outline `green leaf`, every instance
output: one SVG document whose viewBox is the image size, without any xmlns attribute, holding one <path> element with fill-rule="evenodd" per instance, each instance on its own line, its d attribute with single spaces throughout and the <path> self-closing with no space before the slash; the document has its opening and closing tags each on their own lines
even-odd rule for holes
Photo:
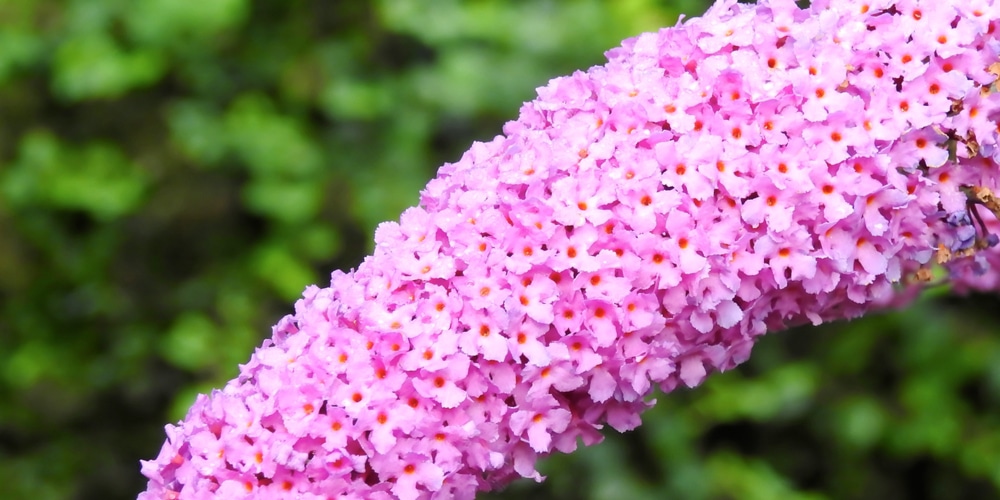
<svg viewBox="0 0 1000 500">
<path fill-rule="evenodd" d="M 229 145 L 233 151 L 250 169 L 254 174 L 290 177 L 301 177 L 314 175 L 323 167 L 324 160 L 321 152 L 307 133 L 305 128 L 296 118 L 278 113 L 271 102 L 265 97 L 255 94 L 248 94 L 240 97 L 225 116 L 225 125 Z"/>
<path fill-rule="evenodd" d="M 834 414 L 831 420 L 840 441 L 857 450 L 866 450 L 875 445 L 882 436 L 890 420 L 889 416 L 884 408 L 875 399 L 868 397 L 856 397 L 839 401 L 832 409 Z"/>
<path fill-rule="evenodd" d="M 74 209 L 86 211 L 98 219 L 109 219 L 122 216 L 134 210 L 141 202 L 150 180 L 143 170 L 128 160 L 116 147 L 102 143 L 91 143 L 81 147 L 70 147 L 62 144 L 49 132 L 33 132 L 22 139 L 18 159 L 7 172 L 0 176 L 0 191 L 13 207 L 48 206 L 63 209 Z"/>
<path fill-rule="evenodd" d="M 196 162 L 198 166 L 208 166 L 216 164 L 222 159 L 228 149 L 226 132 L 221 117 L 206 106 L 196 101 L 180 101 L 170 108 L 168 115 L 171 139 L 180 151 Z"/>
<path fill-rule="evenodd" d="M 27 31 L 15 28 L 0 29 L 0 84 L 6 80 L 18 70 L 29 65 L 40 55 L 43 48 L 43 40 L 35 34 Z"/>
<path fill-rule="evenodd" d="M 334 77 L 321 91 L 320 100 L 326 112 L 333 116 L 344 119 L 371 119 L 384 114 L 390 110 L 393 100 L 381 82 L 366 82 L 350 78 Z"/>
<path fill-rule="evenodd" d="M 194 372 L 208 368 L 214 365 L 219 357 L 217 350 L 219 331 L 214 322 L 202 313 L 194 312 L 187 312 L 178 317 L 162 339 L 160 353 L 167 361 L 181 369 Z"/>
<path fill-rule="evenodd" d="M 274 291 L 284 300 L 290 302 L 301 296 L 304 289 L 308 285 L 316 283 L 317 279 L 313 270 L 299 259 L 282 243 L 272 243 L 261 247 L 255 253 L 251 262 L 252 269 L 260 279 L 269 284 Z"/>
<path fill-rule="evenodd" d="M 323 187 L 321 183 L 309 181 L 286 180 L 272 177 L 266 177 L 253 180 L 244 187 L 243 198 L 247 207 L 254 212 L 285 222 L 302 222 L 314 217 L 322 204 Z"/>
<path fill-rule="evenodd" d="M 235 27 L 244 21 L 249 11 L 249 2 L 245 0 L 199 0 L 195 6 L 188 2 L 173 0 L 133 0 L 124 14 L 124 20 L 129 33 L 136 39 L 146 44 L 162 46 L 180 43 L 205 43 L 210 37 L 219 35 L 221 31 Z"/>
<path fill-rule="evenodd" d="M 25 389 L 34 385 L 54 369 L 58 364 L 57 352 L 49 347 L 45 342 L 40 340 L 25 343 L 17 347 L 4 364 L 3 373 L 7 383 L 14 387 Z"/>
<path fill-rule="evenodd" d="M 709 380 L 703 387 L 703 395 L 695 405 L 698 410 L 713 418 L 723 421 L 730 421 L 746 418 L 758 421 L 779 418 L 788 418 L 799 414 L 811 405 L 818 386 L 819 376 L 816 366 L 810 363 L 798 363 L 776 367 L 756 379 L 743 379 L 734 374 L 717 376 Z"/>
<path fill-rule="evenodd" d="M 297 239 L 302 252 L 310 259 L 319 260 L 329 260 L 340 254 L 344 245 L 343 239 L 340 233 L 333 227 L 323 224 L 314 224 L 302 230 Z"/>
<path fill-rule="evenodd" d="M 96 32 L 71 37 L 63 41 L 57 49 L 54 62 L 52 87 L 56 94 L 69 101 L 117 97 L 133 89 L 151 84 L 160 78 L 166 69 L 165 60 L 159 51 L 148 49 L 140 49 L 130 52 L 124 51 L 108 34 Z"/>
</svg>

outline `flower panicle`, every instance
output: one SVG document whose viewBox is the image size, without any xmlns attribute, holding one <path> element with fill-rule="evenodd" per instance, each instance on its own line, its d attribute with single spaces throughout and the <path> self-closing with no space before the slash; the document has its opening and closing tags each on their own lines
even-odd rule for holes
<svg viewBox="0 0 1000 500">
<path fill-rule="evenodd" d="M 422 193 L 420 205 L 378 228 L 374 253 L 352 272 L 334 272 L 329 287 L 311 286 L 226 388 L 198 398 L 184 421 L 169 427 L 159 457 L 142 464 L 150 486 L 139 498 L 467 498 L 520 477 L 542 480 L 534 465 L 539 457 L 599 442 L 604 424 L 621 431 L 636 427 L 653 391 L 697 386 L 711 373 L 745 362 L 757 337 L 793 325 L 853 317 L 897 302 L 928 282 L 937 266 L 959 290 L 1000 286 L 998 240 L 998 96 L 1000 7 L 992 0 L 925 2 L 910 0 L 817 1 L 804 11 L 791 0 L 771 0 L 752 5 L 722 0 L 700 18 L 633 38 L 609 52 L 607 64 L 550 81 L 494 141 L 475 144 L 458 162 L 444 165 Z"/>
</svg>

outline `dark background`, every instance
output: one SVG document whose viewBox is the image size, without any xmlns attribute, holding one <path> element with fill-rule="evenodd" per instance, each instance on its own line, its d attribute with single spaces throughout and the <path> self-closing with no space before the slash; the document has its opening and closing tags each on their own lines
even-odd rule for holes
<svg viewBox="0 0 1000 500">
<path fill-rule="evenodd" d="M 490 140 L 548 78 L 603 62 L 602 52 L 628 36 L 674 23 L 678 13 L 699 14 L 704 2 L 624 1 L 218 0 L 3 0 L 0 4 L 0 497 L 15 499 L 132 499 L 144 486 L 137 461 L 157 456 L 166 422 L 179 420 L 196 394 L 225 384 L 309 283 L 325 284 L 332 269 L 354 267 L 370 249 L 373 227 L 411 205 L 438 165 L 458 158 L 474 140 Z M 622 499 L 627 498 L 761 499 L 790 498 L 991 498 L 1000 494 L 1000 346 L 994 298 L 950 299 L 942 294 L 899 313 L 769 336 L 756 347 L 751 362 L 694 390 L 662 396 L 639 430 L 543 465 L 548 482 L 515 484 L 506 498 Z"/>
</svg>

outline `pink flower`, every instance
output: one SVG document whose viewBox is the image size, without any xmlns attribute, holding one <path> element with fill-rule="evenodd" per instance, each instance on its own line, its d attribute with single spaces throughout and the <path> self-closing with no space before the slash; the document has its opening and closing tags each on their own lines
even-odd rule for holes
<svg viewBox="0 0 1000 500">
<path fill-rule="evenodd" d="M 167 427 L 167 439 L 156 459 L 141 465 L 150 486 L 139 498 L 467 498 L 521 476 L 541 480 L 534 463 L 544 455 L 598 442 L 603 424 L 624 431 L 638 426 L 652 388 L 691 387 L 746 360 L 757 337 L 790 325 L 853 317 L 909 298 L 938 264 L 958 290 L 1000 287 L 998 160 L 1000 10 L 994 1 L 819 0 L 803 11 L 790 0 L 769 0 L 753 6 L 722 0 L 702 18 L 625 41 L 604 66 L 551 81 L 493 141 L 475 144 L 458 162 L 444 165 L 422 193 L 421 205 L 378 227 L 375 252 L 351 273 L 334 272 L 328 288 L 310 287 L 228 386 L 198 399 L 183 422 Z"/>
<path fill-rule="evenodd" d="M 559 407 L 557 401 L 550 396 L 539 396 L 526 405 L 525 409 L 514 412 L 511 416 L 511 430 L 518 435 L 523 435 L 528 443 L 535 452 L 542 453 L 548 452 L 551 448 L 552 435 L 564 431 L 569 425 L 571 418 L 570 412 Z"/>
</svg>

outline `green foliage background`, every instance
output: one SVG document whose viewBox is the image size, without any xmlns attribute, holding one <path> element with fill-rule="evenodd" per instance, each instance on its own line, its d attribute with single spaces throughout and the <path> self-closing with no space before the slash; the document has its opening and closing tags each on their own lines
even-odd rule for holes
<svg viewBox="0 0 1000 500">
<path fill-rule="evenodd" d="M 6 0 L 0 3 L 0 490 L 4 499 L 131 499 L 144 486 L 137 460 L 155 457 L 163 438 L 162 424 L 180 419 L 195 395 L 228 381 L 308 283 L 325 283 L 331 269 L 354 267 L 370 249 L 373 227 L 411 205 L 438 165 L 458 158 L 472 141 L 490 139 L 547 78 L 602 63 L 602 53 L 625 37 L 673 23 L 680 12 L 698 14 L 703 1 L 300 0 Z M 520 483 L 496 498 L 618 499 L 623 498 L 988 498 L 1000 495 L 1000 345 L 993 297 L 967 300 L 927 299 L 903 313 L 771 336 L 758 346 L 750 363 L 695 390 L 661 396 L 640 430 L 543 465 L 551 479 L 544 484 Z"/>
</svg>

